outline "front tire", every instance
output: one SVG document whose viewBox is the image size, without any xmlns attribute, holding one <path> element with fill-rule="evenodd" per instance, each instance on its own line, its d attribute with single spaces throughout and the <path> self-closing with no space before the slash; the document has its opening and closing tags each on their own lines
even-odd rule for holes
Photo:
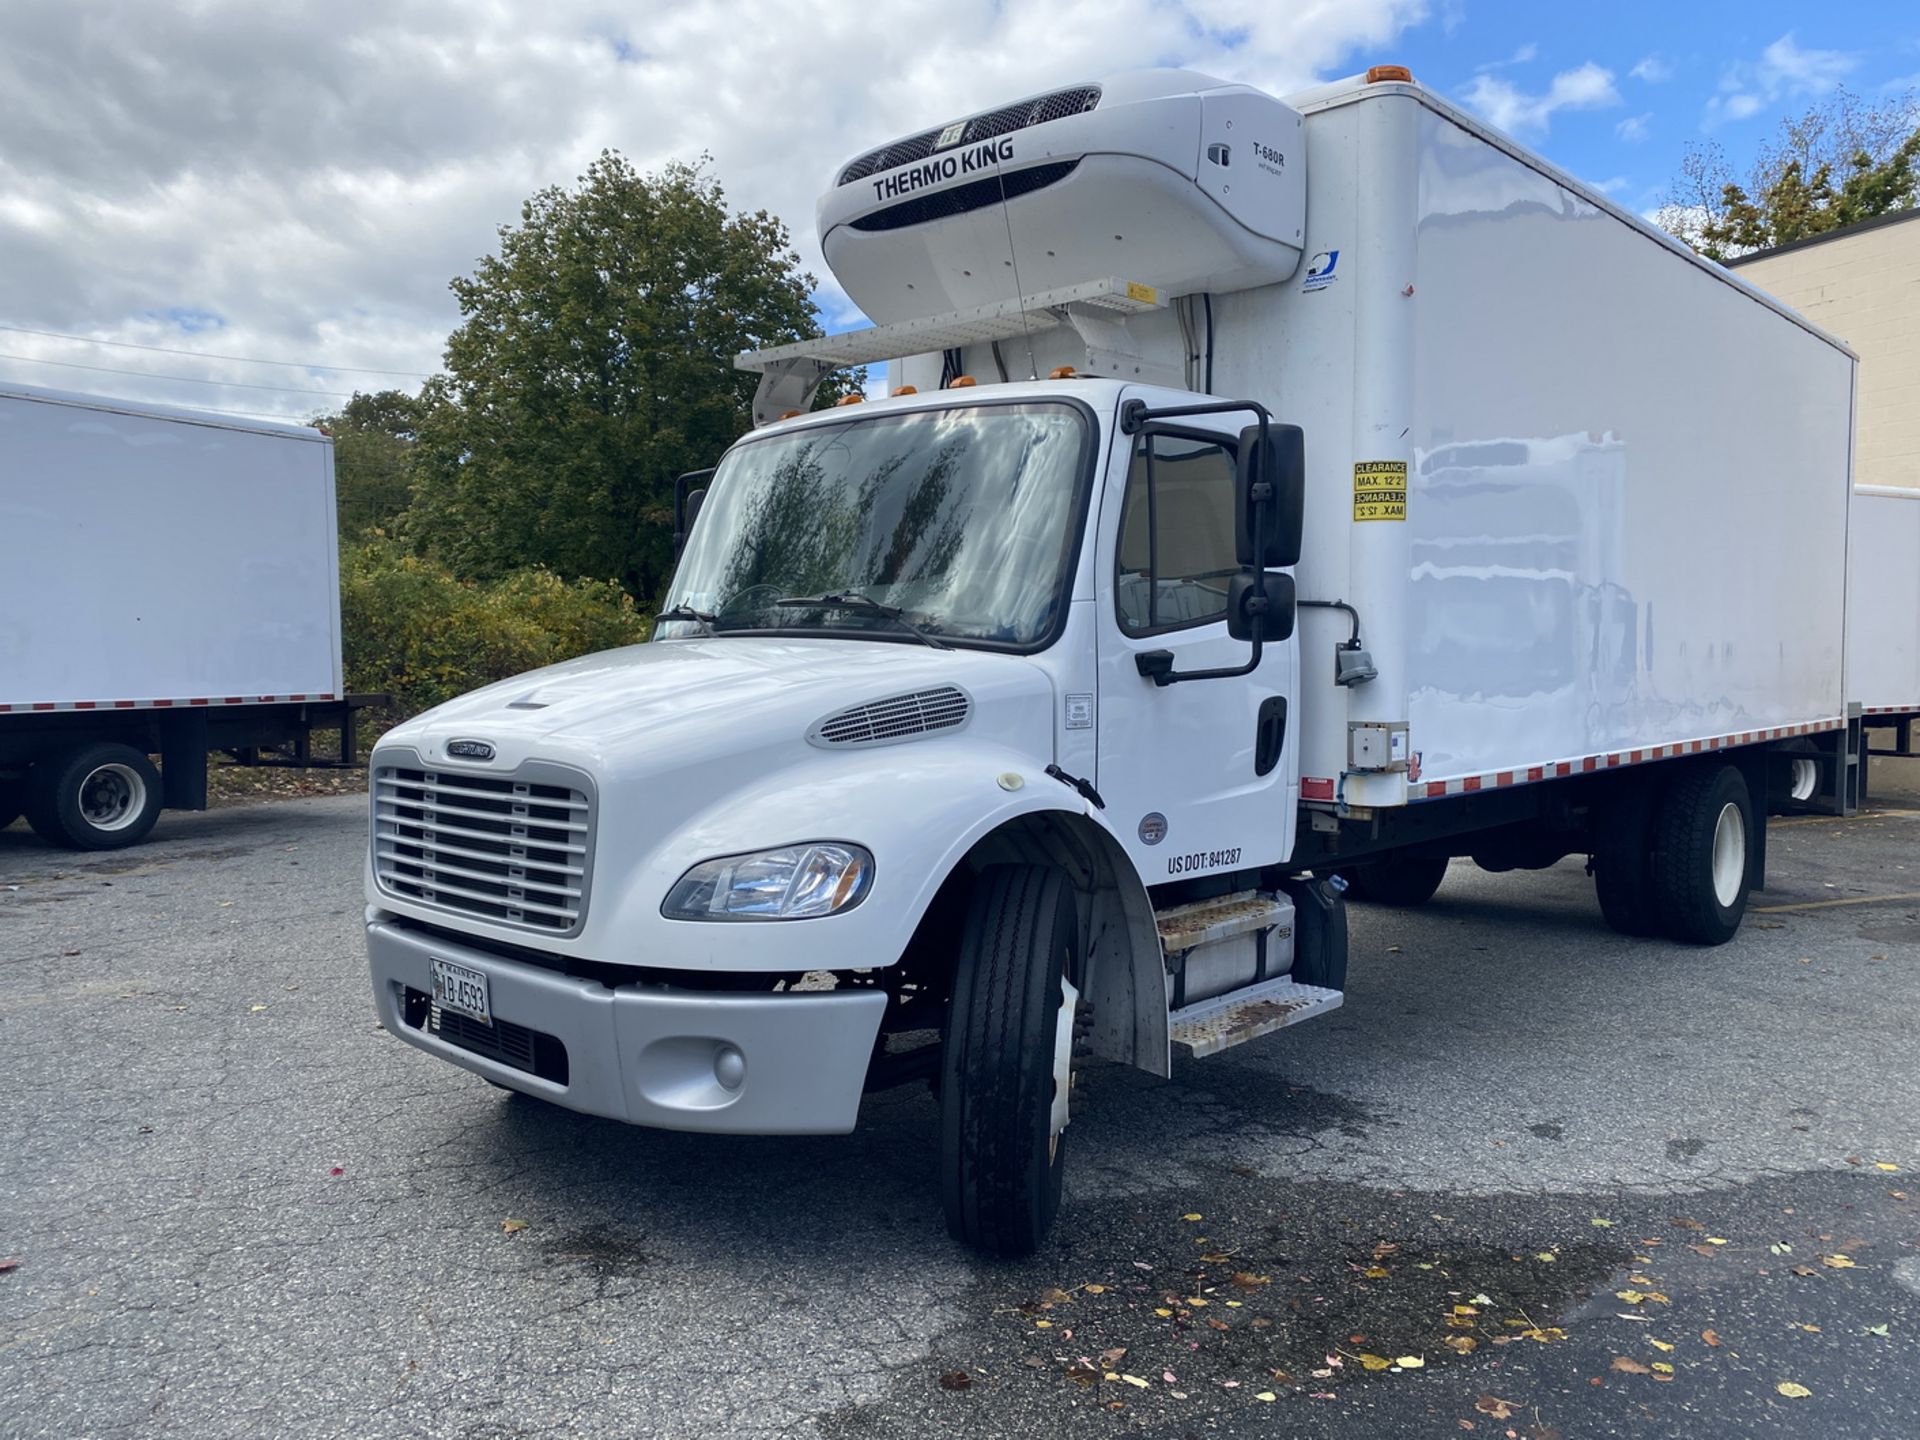
<svg viewBox="0 0 1920 1440">
<path fill-rule="evenodd" d="M 47 842 L 79 850 L 102 851 L 129 847 L 147 838 L 162 809 L 161 774 L 146 755 L 124 744 L 103 742 L 83 745 L 37 763 L 29 775 L 25 810 L 32 828 Z"/>
<path fill-rule="evenodd" d="M 1732 766 L 1699 769 L 1675 782 L 1663 800 L 1654 829 L 1651 869 L 1664 932 L 1677 942 L 1719 946 L 1736 934 L 1748 900 L 1753 814 L 1749 789 L 1740 771 Z"/>
<path fill-rule="evenodd" d="M 991 866 L 980 873 L 968 906 L 945 1029 L 941 1064 L 942 1198 L 949 1232 L 956 1240 L 989 1253 L 1009 1257 L 1030 1254 L 1042 1244 L 1059 1209 L 1067 1150 L 1065 1126 L 1079 957 L 1078 919 L 1074 893 L 1061 872 L 1042 865 Z"/>
</svg>

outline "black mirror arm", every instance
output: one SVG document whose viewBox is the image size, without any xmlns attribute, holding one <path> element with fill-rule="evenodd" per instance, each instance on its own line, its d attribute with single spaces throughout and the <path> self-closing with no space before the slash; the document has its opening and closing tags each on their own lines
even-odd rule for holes
<svg viewBox="0 0 1920 1440">
<path fill-rule="evenodd" d="M 1173 669 L 1174 657 L 1171 651 L 1161 650 L 1136 653 L 1136 669 L 1142 677 L 1151 679 L 1157 688 L 1187 681 L 1239 677 L 1252 673 L 1261 663 L 1263 653 L 1266 603 L 1264 594 L 1249 596 L 1248 607 L 1253 623 L 1250 655 L 1246 662 L 1238 666 L 1196 671 L 1178 672 Z"/>
</svg>

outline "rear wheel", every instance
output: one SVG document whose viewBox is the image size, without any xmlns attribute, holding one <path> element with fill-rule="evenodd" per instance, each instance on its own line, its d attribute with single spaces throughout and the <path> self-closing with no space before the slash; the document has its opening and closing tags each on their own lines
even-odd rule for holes
<svg viewBox="0 0 1920 1440">
<path fill-rule="evenodd" d="M 33 829 L 47 842 L 83 850 L 109 850 L 134 845 L 148 836 L 162 808 L 161 776 L 148 756 L 124 744 L 102 742 L 84 745 L 37 763 L 29 775 L 25 810 Z"/>
<path fill-rule="evenodd" d="M 1028 1255 L 1041 1245 L 1057 1213 L 1062 1192 L 1079 962 L 1078 920 L 1073 891 L 1060 871 L 1045 866 L 1007 865 L 982 870 L 972 893 L 958 955 L 941 1059 L 942 1199 L 949 1230 L 955 1239 L 995 1255 Z"/>
<path fill-rule="evenodd" d="M 1744 778 L 1734 766 L 1699 769 L 1675 782 L 1662 801 L 1654 828 L 1651 867 L 1663 931 L 1676 941 L 1705 945 L 1723 944 L 1736 933 L 1748 901 L 1752 816 L 1751 798 Z"/>
<path fill-rule="evenodd" d="M 1417 907 L 1432 899 L 1444 879 L 1449 863 L 1448 857 L 1393 857 L 1345 868 L 1338 872 L 1347 882 L 1349 898 L 1396 907 Z"/>
</svg>

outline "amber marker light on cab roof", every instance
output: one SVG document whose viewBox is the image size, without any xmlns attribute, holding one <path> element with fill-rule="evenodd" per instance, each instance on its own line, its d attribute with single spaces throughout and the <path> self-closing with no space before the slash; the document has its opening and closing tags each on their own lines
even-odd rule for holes
<svg viewBox="0 0 1920 1440">
<path fill-rule="evenodd" d="M 918 394 L 918 388 L 910 384 L 905 384 L 894 388 L 891 392 L 891 396 L 895 397 Z"/>
<path fill-rule="evenodd" d="M 800 416 L 803 412 L 797 409 L 791 409 L 781 413 L 778 418 L 782 421 Z"/>
<path fill-rule="evenodd" d="M 1076 378 L 1076 368 L 1071 365 L 1061 365 L 1050 370 L 1048 378 L 1052 380 L 1061 380 Z"/>
<path fill-rule="evenodd" d="M 836 408 L 862 403 L 866 397 L 858 392 L 841 397 L 835 403 Z"/>
<path fill-rule="evenodd" d="M 977 380 L 972 375 L 959 375 L 949 382 L 947 388 L 965 388 L 977 386 Z"/>
<path fill-rule="evenodd" d="M 1366 74 L 1366 83 L 1396 82 L 1413 83 L 1413 77 L 1409 68 L 1398 65 L 1377 65 L 1369 68 Z"/>
</svg>

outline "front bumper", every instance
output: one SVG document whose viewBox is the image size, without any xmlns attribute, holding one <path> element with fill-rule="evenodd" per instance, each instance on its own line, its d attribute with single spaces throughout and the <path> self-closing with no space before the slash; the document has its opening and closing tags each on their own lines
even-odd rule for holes
<svg viewBox="0 0 1920 1440">
<path fill-rule="evenodd" d="M 653 985 L 606 986 L 508 959 L 381 919 L 367 923 L 368 956 L 376 1010 L 387 1031 L 425 1051 L 501 1084 L 577 1111 L 657 1128 L 747 1134 L 832 1134 L 852 1130 L 887 997 L 881 991 L 751 994 L 688 991 Z M 543 1043 L 564 1045 L 564 1084 L 436 1034 L 424 1024 L 423 996 L 431 992 L 429 959 L 436 956 L 486 973 L 496 1030 L 519 1026 Z M 739 1083 L 723 1084 L 715 1064 L 729 1046 L 745 1059 L 718 1067 Z"/>
</svg>

